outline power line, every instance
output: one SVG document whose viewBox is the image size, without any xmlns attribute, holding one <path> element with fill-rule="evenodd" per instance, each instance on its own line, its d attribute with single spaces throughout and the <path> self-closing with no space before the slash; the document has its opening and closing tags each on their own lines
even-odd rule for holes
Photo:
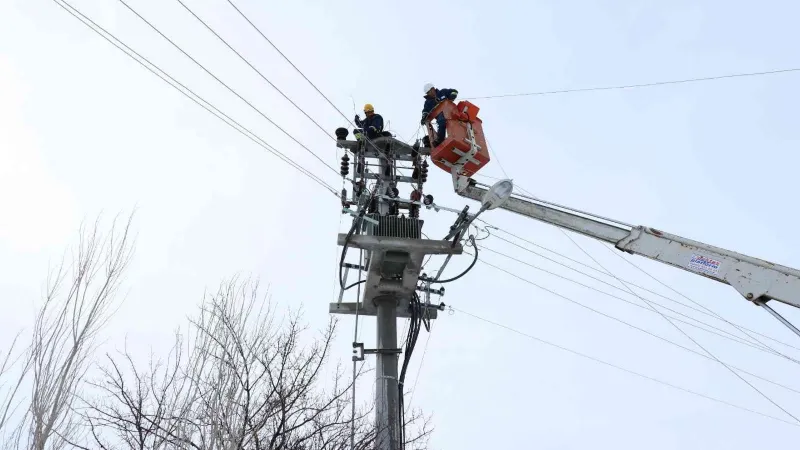
<svg viewBox="0 0 800 450">
<path fill-rule="evenodd" d="M 766 400 L 792 418 L 800 425 L 800 420 L 794 415 L 771 398 L 749 381 L 747 380 L 735 370 L 709 350 L 676 324 L 662 312 L 653 306 L 651 302 L 636 293 L 615 275 L 603 266 L 598 260 L 593 257 L 565 232 L 563 233 L 585 254 L 610 275 L 612 275 L 632 293 L 638 297 L 648 305 L 651 309 L 659 314 L 665 320 L 688 339 L 692 341 L 696 346 L 715 360 Z"/>
<path fill-rule="evenodd" d="M 647 307 L 618 296 L 614 295 L 581 282 L 542 268 L 498 251 L 492 249 L 482 244 L 481 249 L 494 253 L 511 260 L 580 286 L 607 296 L 652 313 Z M 672 317 L 680 322 L 742 345 L 748 346 L 760 351 L 766 352 L 774 355 L 774 353 L 765 347 L 763 348 L 737 337 L 726 331 L 707 323 L 667 307 L 661 304 L 656 303 L 661 307 L 671 312 L 709 327 L 717 332 L 712 331 L 697 325 L 678 318 Z M 790 357 L 781 354 L 781 356 L 795 363 L 800 363 Z M 618 289 L 617 287 L 609 284 L 611 286 Z"/>
<path fill-rule="evenodd" d="M 698 312 L 709 315 L 734 327 L 751 341 L 759 345 L 771 353 L 789 360 L 793 362 L 798 363 L 795 359 L 789 357 L 779 352 L 770 346 L 764 343 L 747 331 L 750 331 L 755 334 L 761 334 L 748 329 L 742 326 L 736 324 L 726 319 L 716 312 L 685 295 L 679 293 L 683 297 L 704 311 L 687 305 L 664 296 L 661 296 Z M 616 279 L 618 282 L 625 283 L 625 289 L 630 290 L 630 285 L 643 289 L 639 286 L 621 279 L 614 274 L 610 272 L 595 259 L 579 246 L 565 230 L 560 229 L 560 232 L 576 246 L 599 266 L 604 270 L 599 272 L 605 275 L 609 275 Z M 538 199 L 520 185 L 519 187 L 522 191 L 528 194 L 527 198 L 538 201 L 543 201 Z M 628 262 L 625 258 L 615 252 L 607 247 L 607 249 L 625 261 Z M 631 292 L 644 301 L 647 301 L 638 294 Z M 671 291 L 678 293 L 675 289 L 670 287 Z M 550 203 L 551 205 L 561 207 L 560 205 Z M 631 226 L 620 222 L 621 225 Z M 654 279 L 655 278 L 645 272 L 649 276 Z M 638 268 L 639 267 L 629 262 L 631 264 Z M 659 281 L 662 285 L 666 285 Z M 612 219 L 605 219 L 612 221 Z M 587 265 L 587 267 L 592 267 Z"/>
<path fill-rule="evenodd" d="M 500 160 L 498 153 L 494 150 L 492 150 L 492 147 L 487 138 L 487 149 L 497 162 L 506 179 L 508 179 L 509 178 L 507 173 L 505 169 Z"/>
<path fill-rule="evenodd" d="M 408 404 L 409 410 L 413 401 L 422 368 L 424 363 L 427 350 L 433 328 L 433 324 L 431 324 L 431 328 L 428 332 L 424 346 L 422 356 L 418 367 L 410 397 Z"/>
<path fill-rule="evenodd" d="M 628 284 L 637 288 L 655 295 L 704 315 L 723 321 L 737 328 L 741 331 L 745 330 L 749 332 L 796 350 L 800 350 L 800 348 L 788 343 L 751 329 L 727 320 L 720 315 L 709 308 L 676 291 L 672 288 L 659 281 L 663 285 L 682 296 L 699 307 L 694 307 L 690 305 L 629 281 L 623 280 Z M 495 226 L 479 218 L 478 220 L 487 225 L 487 228 L 494 229 L 526 243 L 558 256 L 586 268 L 608 277 L 608 273 L 558 252 L 515 234 L 509 231 Z M 509 243 L 523 250 L 548 260 L 564 267 L 570 270 L 589 276 L 589 275 L 573 267 L 548 257 L 528 248 L 507 240 L 497 235 L 491 235 L 497 238 Z M 758 342 L 768 348 L 772 348 L 768 345 Z M 522 190 L 527 192 L 523 187 L 517 186 Z M 752 339 L 757 342 L 759 341 L 748 335 Z M 632 263 L 623 258 L 628 264 Z M 646 274 L 652 278 L 652 275 Z"/>
<path fill-rule="evenodd" d="M 521 331 L 511 327 L 482 317 L 458 308 L 452 307 L 454 311 L 462 313 L 481 321 L 507 330 L 535 341 L 592 361 L 653 382 L 709 400 L 731 407 L 790 425 L 795 426 L 800 426 L 799 424 L 793 422 L 753 410 L 749 408 L 734 404 L 727 401 L 686 388 L 643 374 L 586 354 Z"/>
<path fill-rule="evenodd" d="M 628 284 L 652 293 L 693 310 L 716 318 L 732 326 L 752 341 L 767 349 L 774 354 L 790 359 L 770 346 L 764 343 L 750 333 L 752 333 L 790 347 L 795 349 L 799 349 L 794 346 L 770 337 L 737 324 L 726 319 L 715 311 L 681 293 L 657 279 L 633 263 L 624 258 L 616 252 L 607 247 L 615 255 L 644 273 L 662 285 L 666 287 L 702 309 L 702 310 L 695 308 L 678 301 L 654 292 L 627 281 Z M 524 192 L 528 194 L 528 198 L 540 201 L 532 193 L 521 186 L 517 186 Z M 574 260 L 573 261 L 606 275 L 603 271 L 598 270 L 590 266 Z M 563 234 L 575 244 L 571 237 L 564 230 L 560 230 Z M 553 252 L 552 250 L 539 246 L 544 249 Z M 534 245 L 538 245 L 529 241 L 525 241 Z M 565 258 L 571 259 L 563 255 L 559 255 Z M 515 235 L 519 239 L 523 239 Z M 616 275 L 612 275 L 617 279 Z"/>
<path fill-rule="evenodd" d="M 800 424 L 800 420 L 794 415 L 771 398 L 746 379 L 729 365 L 720 359 L 686 332 L 665 314 L 654 306 L 651 302 L 637 293 L 626 283 L 606 268 L 595 258 L 585 250 L 564 230 L 559 230 L 588 257 L 608 274 L 613 277 L 627 289 L 630 293 L 646 303 L 648 307 L 658 314 L 672 326 L 710 357 L 724 367 L 762 397 L 777 408 Z M 770 347 L 762 343 L 738 327 L 741 332 L 767 349 L 771 353 L 782 356 L 797 363 L 797 361 L 791 358 L 778 352 Z M 704 307 L 707 311 L 711 312 L 718 318 L 730 324 L 731 323 L 718 314 L 712 311 L 708 308 Z M 667 81 L 658 84 L 669 84 Z M 699 306 L 699 304 L 690 299 L 688 299 Z M 800 69 L 791 69 L 794 71 L 800 71 Z M 694 81 L 702 81 L 698 79 Z M 645 331 L 648 334 L 653 334 Z"/>
<path fill-rule="evenodd" d="M 643 333 L 687 352 L 711 361 L 718 362 L 709 356 L 695 350 L 691 349 L 669 339 L 652 332 L 616 317 L 590 307 L 555 291 L 542 286 L 524 277 L 515 274 L 507 270 L 479 258 L 480 262 L 515 278 L 560 298 L 597 314 L 624 325 L 630 328 Z M 800 393 L 800 390 L 785 385 L 735 366 L 730 366 L 743 373 L 795 393 Z"/>
<path fill-rule="evenodd" d="M 495 238 L 510 244 L 522 250 L 537 256 L 580 274 L 618 290 L 624 291 L 624 289 L 618 287 L 606 281 L 582 271 L 569 265 L 542 254 L 531 249 L 492 233 L 491 236 Z M 561 257 L 607 276 L 607 274 L 586 264 L 580 262 L 558 252 L 544 247 L 514 235 L 496 227 L 492 226 L 491 228 L 504 232 L 526 242 L 549 251 Z M 699 309 L 694 308 L 691 306 L 663 295 L 639 285 L 628 282 L 632 285 L 638 288 L 682 306 L 697 312 L 710 315 Z"/>
<path fill-rule="evenodd" d="M 193 62 L 219 83 L 249 106 L 260 115 L 293 141 L 299 145 L 315 158 L 339 176 L 339 172 L 327 163 L 309 148 L 284 129 L 236 91 L 225 83 L 212 72 L 194 58 L 140 14 L 123 0 L 117 0 L 122 4 L 152 29 Z"/>
<path fill-rule="evenodd" d="M 318 184 L 324 187 L 334 195 L 338 197 L 336 190 L 319 177 L 295 162 L 290 158 L 270 145 L 260 137 L 220 110 L 153 63 L 148 59 L 137 52 L 76 8 L 64 0 L 59 1 L 54 0 L 54 2 L 89 28 L 109 42 L 125 54 L 175 89 L 232 128 L 294 168 Z"/>
<path fill-rule="evenodd" d="M 758 76 L 778 74 L 796 72 L 800 71 L 800 68 L 789 68 L 769 71 L 741 73 L 713 76 L 708 77 L 663 81 L 649 83 L 611 86 L 581 88 L 558 90 L 521 93 L 506 94 L 487 96 L 470 97 L 466 100 L 491 99 L 512 97 L 533 96 L 539 96 L 580 92 L 628 89 L 687 83 L 710 81 L 733 78 Z"/>
<path fill-rule="evenodd" d="M 705 311 L 674 299 L 642 286 L 638 285 L 627 280 L 622 280 L 630 285 L 701 314 L 723 321 L 741 330 L 745 330 L 786 346 L 796 350 L 800 350 L 799 348 L 793 345 L 776 339 L 729 321 L 716 314 L 711 311 Z M 508 243 L 522 250 L 540 257 L 551 262 L 611 287 L 617 290 L 628 292 L 621 288 L 573 267 L 497 235 L 493 233 L 491 236 Z M 515 238 L 564 258 L 570 261 L 597 272 L 608 277 L 608 274 L 598 269 L 543 246 L 487 223 L 490 228 L 507 234 Z M 713 326 L 680 312 L 663 305 L 659 305 L 666 309 L 680 315 L 699 322 L 709 326 Z M 538 267 L 526 262 L 517 261 L 538 270 L 543 270 Z M 757 343 L 768 349 L 773 350 L 767 345 L 756 340 Z M 514 259 L 510 256 L 500 254 L 503 256 Z M 636 306 L 641 307 L 643 306 L 633 303 Z M 634 263 L 625 260 L 630 264 Z M 574 281 L 566 278 L 569 281 Z"/>
<path fill-rule="evenodd" d="M 266 36 L 231 0 L 227 0 L 228 2 L 249 25 L 276 51 L 314 88 L 349 124 L 354 125 L 346 115 L 321 91 L 291 60 Z"/>
<path fill-rule="evenodd" d="M 227 0 L 228 2 L 237 12 L 257 33 L 295 69 L 327 102 L 332 107 L 342 116 L 349 125 L 356 127 L 356 126 L 330 99 L 303 73 L 277 46 L 250 20 L 231 0 Z M 376 145 L 365 135 L 364 137 L 367 143 L 375 149 L 378 156 L 379 157 L 387 161 L 389 160 L 383 153 L 381 149 Z"/>
<path fill-rule="evenodd" d="M 613 254 L 640 271 L 655 281 L 691 302 L 708 311 L 715 316 L 716 316 L 721 320 L 738 329 L 741 333 L 745 335 L 755 342 L 760 344 L 769 349 L 776 354 L 781 354 L 762 342 L 757 338 L 748 333 L 748 329 L 727 320 L 709 308 L 694 300 L 665 283 L 649 273 L 636 264 L 628 260 L 617 252 L 615 252 L 610 248 L 606 246 L 607 249 Z"/>
<path fill-rule="evenodd" d="M 274 84 L 246 58 L 242 55 L 215 31 L 181 0 L 175 0 L 204 26 L 241 59 L 263 79 L 307 118 L 312 122 L 328 137 L 336 141 L 336 138 L 331 135 L 328 131 L 300 107 L 296 103 Z"/>
</svg>

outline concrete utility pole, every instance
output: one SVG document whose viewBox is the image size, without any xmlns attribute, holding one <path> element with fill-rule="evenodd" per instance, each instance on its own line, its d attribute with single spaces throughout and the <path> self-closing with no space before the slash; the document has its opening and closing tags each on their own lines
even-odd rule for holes
<svg viewBox="0 0 800 450">
<path fill-rule="evenodd" d="M 411 318 L 411 301 L 418 285 L 422 265 L 426 256 L 433 254 L 449 255 L 462 253 L 462 245 L 442 240 L 422 239 L 422 221 L 418 217 L 422 204 L 422 186 L 427 176 L 427 166 L 421 162 L 421 157 L 429 153 L 430 149 L 413 147 L 390 137 L 382 137 L 368 142 L 346 140 L 347 130 L 337 130 L 338 146 L 350 151 L 354 156 L 355 175 L 349 180 L 353 185 L 352 196 L 342 193 L 343 207 L 358 220 L 355 231 L 348 239 L 348 234 L 338 234 L 338 244 L 352 250 L 364 250 L 366 257 L 357 265 L 347 264 L 347 268 L 366 271 L 362 300 L 353 303 L 343 302 L 340 295 L 339 302 L 330 304 L 330 313 L 376 316 L 377 323 L 376 349 L 364 349 L 363 344 L 354 342 L 355 353 L 354 360 L 362 360 L 365 354 L 376 354 L 376 395 L 375 402 L 376 450 L 401 450 L 400 435 L 398 375 L 398 358 L 401 352 L 397 342 L 397 318 Z M 416 169 L 411 177 L 397 174 L 397 162 L 411 162 Z M 400 198 L 400 184 L 411 185 L 410 199 Z M 342 173 L 347 179 L 350 164 L 348 155 L 343 158 Z M 437 309 L 431 309 L 426 312 L 431 320 L 437 317 Z M 365 208 L 363 218 L 359 219 L 360 212 Z M 367 188 L 373 181 L 375 187 Z"/>
</svg>

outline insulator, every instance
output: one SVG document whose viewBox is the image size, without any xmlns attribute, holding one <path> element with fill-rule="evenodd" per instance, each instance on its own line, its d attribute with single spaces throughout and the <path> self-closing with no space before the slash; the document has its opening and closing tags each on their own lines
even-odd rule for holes
<svg viewBox="0 0 800 450">
<path fill-rule="evenodd" d="M 433 204 L 434 199 L 432 195 L 428 194 L 429 195 L 425 195 L 423 202 L 426 206 Z"/>
<path fill-rule="evenodd" d="M 392 186 L 392 187 L 387 188 L 387 195 L 392 198 L 397 198 L 399 195 L 399 189 L 396 187 Z"/>
<path fill-rule="evenodd" d="M 341 192 L 341 198 L 342 204 L 344 207 L 348 207 L 349 206 L 349 202 L 347 200 L 347 190 L 343 188 Z"/>
<path fill-rule="evenodd" d="M 410 195 L 410 199 L 413 201 L 420 201 L 421 199 L 422 193 L 418 190 L 414 189 Z"/>
<path fill-rule="evenodd" d="M 409 209 L 409 216 L 412 218 L 418 218 L 419 216 L 419 206 L 417 205 L 412 205 Z"/>
<path fill-rule="evenodd" d="M 363 181 L 359 181 L 354 184 L 354 194 L 357 196 L 361 196 L 362 193 L 364 188 L 364 184 Z"/>
<path fill-rule="evenodd" d="M 356 173 L 361 174 L 364 172 L 364 167 L 365 165 L 363 161 L 359 161 L 356 166 Z"/>
<path fill-rule="evenodd" d="M 341 159 L 341 167 L 340 172 L 342 176 L 347 176 L 349 173 L 349 157 L 346 153 Z"/>
<path fill-rule="evenodd" d="M 335 130 L 335 134 L 337 138 L 337 140 L 345 140 L 350 132 L 345 128 L 338 128 Z"/>
</svg>

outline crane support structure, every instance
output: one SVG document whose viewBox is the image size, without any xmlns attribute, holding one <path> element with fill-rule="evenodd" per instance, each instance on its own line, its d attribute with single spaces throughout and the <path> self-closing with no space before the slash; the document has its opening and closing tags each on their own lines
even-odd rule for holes
<svg viewBox="0 0 800 450">
<path fill-rule="evenodd" d="M 618 249 L 628 253 L 643 256 L 731 286 L 747 299 L 757 305 L 766 307 L 766 301 L 774 300 L 800 308 L 800 271 L 784 266 L 671 234 L 647 226 L 634 226 L 529 197 L 509 196 L 497 207 L 565 229 L 570 230 L 613 245 Z M 471 179 L 468 186 L 457 192 L 461 196 L 481 202 L 491 190 L 477 186 Z M 776 316 L 783 322 L 797 333 L 797 329 L 788 324 L 781 316 Z M 511 184 L 509 179 L 498 182 Z M 773 309 L 767 308 L 772 314 L 777 314 Z"/>
</svg>

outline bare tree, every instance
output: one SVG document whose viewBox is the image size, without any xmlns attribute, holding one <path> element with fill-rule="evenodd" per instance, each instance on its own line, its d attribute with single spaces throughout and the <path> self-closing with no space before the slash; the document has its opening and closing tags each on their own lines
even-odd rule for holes
<svg viewBox="0 0 800 450">
<path fill-rule="evenodd" d="M 33 450 L 56 449 L 65 447 L 69 438 L 77 433 L 81 424 L 73 413 L 73 406 L 94 350 L 98 332 L 107 321 L 112 311 L 114 298 L 132 254 L 129 232 L 132 218 L 119 231 L 115 220 L 109 233 L 101 233 L 99 220 L 90 228 L 81 227 L 80 240 L 69 264 L 63 261 L 57 270 L 49 276 L 44 300 L 35 317 L 30 344 L 21 360 L 20 375 L 15 378 L 2 404 L 0 427 L 6 448 L 28 448 Z M 22 404 L 16 400 L 22 386 L 30 387 L 28 403 L 12 428 L 12 411 Z M 7 366 L 4 362 L 1 376 Z"/>
<path fill-rule="evenodd" d="M 30 359 L 25 357 L 25 351 L 18 351 L 21 333 L 17 333 L 8 348 L 0 354 L 1 359 L 0 366 L 0 391 L 2 395 L 0 402 L 0 429 L 4 442 L 16 442 L 19 438 L 22 427 L 18 424 L 10 432 L 8 425 L 15 419 L 17 410 L 24 404 L 19 397 L 23 384 L 29 373 L 31 365 Z M 14 372 L 15 368 L 18 372 Z"/>
<path fill-rule="evenodd" d="M 259 294 L 257 282 L 235 280 L 224 284 L 217 293 L 205 299 L 196 318 L 191 320 L 190 337 L 185 343 L 180 337 L 165 363 L 151 363 L 146 371 L 139 370 L 126 352 L 121 357 L 112 358 L 102 380 L 96 384 L 106 395 L 91 402 L 90 412 L 84 415 L 92 436 L 92 448 L 240 450 L 295 450 L 350 449 L 351 425 L 355 425 L 356 449 L 373 448 L 374 433 L 369 408 L 359 408 L 355 417 L 351 417 L 351 389 L 354 379 L 344 382 L 343 371 L 337 368 L 331 381 L 324 376 L 337 323 L 332 320 L 319 336 L 303 344 L 307 329 L 301 325 L 298 312 L 278 320 L 269 302 Z M 429 431 L 427 422 L 423 421 L 421 429 L 409 443 L 408 449 L 423 448 Z M 409 426 L 415 426 L 421 417 L 413 416 Z"/>
</svg>

